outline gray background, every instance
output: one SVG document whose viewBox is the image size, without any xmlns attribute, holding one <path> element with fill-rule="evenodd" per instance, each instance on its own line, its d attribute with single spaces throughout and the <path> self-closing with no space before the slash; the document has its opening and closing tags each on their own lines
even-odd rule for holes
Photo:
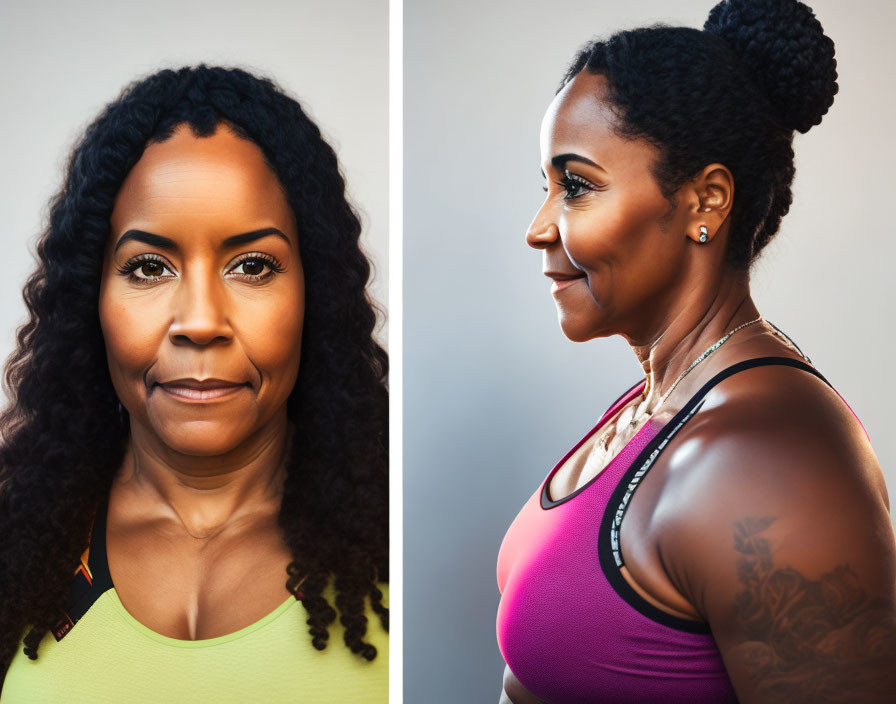
<svg viewBox="0 0 896 704">
<path fill-rule="evenodd" d="M 570 1 L 550 5 L 532 0 L 455 1 L 411 0 L 405 3 L 404 320 L 405 699 L 409 702 L 497 702 L 503 667 L 495 640 L 496 554 L 507 526 L 553 464 L 587 431 L 614 398 L 641 377 L 631 349 L 618 336 L 576 345 L 562 337 L 538 253 L 526 246 L 523 235 L 542 198 L 538 140 L 540 120 L 573 51 L 593 35 L 660 21 L 700 27 L 713 3 L 687 0 Z M 753 272 L 752 292 L 762 314 L 790 334 L 852 406 L 865 425 L 896 498 L 896 439 L 891 431 L 893 318 L 886 304 L 893 301 L 892 166 L 896 161 L 892 132 L 896 85 L 890 34 L 896 23 L 894 5 L 885 1 L 816 0 L 810 3 L 836 47 L 841 90 L 823 124 L 796 138 L 797 169 L 793 207 Z"/>
<path fill-rule="evenodd" d="M 235 65 L 270 77 L 301 103 L 337 151 L 351 198 L 362 216 L 365 245 L 377 268 L 372 293 L 381 304 L 387 303 L 388 167 L 388 0 L 255 0 L 251 2 L 158 0 L 148 3 L 97 0 L 26 2 L 22 0 L 1 0 L 0 5 L 0 89 L 4 108 L 0 113 L 0 207 L 6 275 L 0 278 L 0 356 L 4 361 L 13 348 L 15 328 L 26 320 L 21 288 L 33 267 L 34 243 L 46 223 L 46 203 L 61 185 L 64 165 L 77 136 L 128 82 L 160 69 L 202 62 Z M 385 344 L 385 326 L 378 333 Z"/>
</svg>

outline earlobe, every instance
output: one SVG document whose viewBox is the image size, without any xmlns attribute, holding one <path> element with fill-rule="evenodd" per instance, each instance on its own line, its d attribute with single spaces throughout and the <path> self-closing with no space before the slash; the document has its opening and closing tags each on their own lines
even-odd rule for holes
<svg viewBox="0 0 896 704">
<path fill-rule="evenodd" d="M 709 242 L 710 238 L 710 232 L 708 227 L 704 224 L 700 224 L 697 228 L 697 234 L 693 236 L 689 229 L 685 236 L 700 244 L 705 244 Z"/>
<path fill-rule="evenodd" d="M 705 167 L 692 184 L 692 225 L 688 229 L 687 236 L 698 243 L 705 244 L 711 240 L 729 214 L 733 203 L 734 182 L 731 172 L 722 164 L 714 163 Z"/>
</svg>

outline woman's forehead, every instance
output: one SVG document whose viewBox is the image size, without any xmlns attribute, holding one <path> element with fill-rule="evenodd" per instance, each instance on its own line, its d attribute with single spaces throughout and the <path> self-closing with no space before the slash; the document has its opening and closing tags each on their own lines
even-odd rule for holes
<svg viewBox="0 0 896 704">
<path fill-rule="evenodd" d="M 278 181 L 265 162 L 260 148 L 252 142 L 237 136 L 226 127 L 219 127 L 213 136 L 197 138 L 187 125 L 181 125 L 166 141 L 150 143 L 123 183 L 118 195 L 137 195 L 146 198 L 171 197 L 212 197 L 216 192 L 222 195 L 249 188 L 263 189 Z"/>
<path fill-rule="evenodd" d="M 620 136 L 617 130 L 619 123 L 618 110 L 609 99 L 609 85 L 605 76 L 584 70 L 578 74 L 559 91 L 547 110 L 542 123 L 540 139 L 543 159 L 548 165 L 552 158 L 562 154 L 580 154 L 599 164 L 607 170 L 629 170 L 631 166 L 651 164 L 657 155 L 656 149 L 645 140 L 633 140 Z"/>
<path fill-rule="evenodd" d="M 588 134 L 605 131 L 611 128 L 614 123 L 614 116 L 607 99 L 608 91 L 607 82 L 604 76 L 584 71 L 578 74 L 557 93 L 548 108 L 543 120 L 542 131 L 547 137 L 562 138 L 568 133 L 584 133 Z"/>
<path fill-rule="evenodd" d="M 202 224 L 207 225 L 209 220 L 220 220 L 226 228 L 230 219 L 250 223 L 260 219 L 291 220 L 291 212 L 279 181 L 265 162 L 260 147 L 236 135 L 227 127 L 220 127 L 212 137 L 196 137 L 187 125 L 181 125 L 167 141 L 151 143 L 126 178 L 116 197 L 111 220 L 113 232 L 133 225 L 134 221 L 147 221 L 161 225 L 171 221 L 179 227 Z"/>
</svg>

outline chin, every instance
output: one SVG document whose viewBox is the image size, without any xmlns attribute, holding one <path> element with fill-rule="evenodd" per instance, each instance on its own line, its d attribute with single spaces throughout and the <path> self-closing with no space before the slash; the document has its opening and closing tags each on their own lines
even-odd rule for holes
<svg viewBox="0 0 896 704">
<path fill-rule="evenodd" d="M 246 426 L 244 422 L 226 422 L 197 420 L 179 423 L 173 426 L 164 422 L 160 427 L 154 428 L 154 432 L 165 446 L 170 450 L 181 454 L 195 456 L 214 456 L 223 455 L 237 448 L 250 436 L 251 428 Z"/>
<path fill-rule="evenodd" d="M 581 321 L 571 320 L 561 315 L 559 321 L 562 332 L 570 341 L 577 342 L 585 342 L 600 336 L 594 332 L 593 328 L 581 325 Z"/>
<path fill-rule="evenodd" d="M 609 337 L 617 333 L 606 327 L 604 315 L 599 321 L 594 315 L 590 316 L 570 314 L 561 309 L 558 313 L 559 324 L 563 333 L 571 342 L 584 342 L 599 338 Z"/>
</svg>

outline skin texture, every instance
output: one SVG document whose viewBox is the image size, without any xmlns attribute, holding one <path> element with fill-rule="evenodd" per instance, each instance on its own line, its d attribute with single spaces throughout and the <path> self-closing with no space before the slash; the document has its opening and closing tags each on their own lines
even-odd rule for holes
<svg viewBox="0 0 896 704">
<path fill-rule="evenodd" d="M 634 494 L 620 528 L 623 575 L 644 597 L 669 613 L 709 623 L 740 702 L 885 702 L 896 685 L 891 667 L 896 657 L 896 549 L 882 472 L 864 430 L 837 394 L 813 374 L 785 367 L 769 366 L 742 371 L 714 386 L 699 411 L 668 444 Z M 585 448 L 557 471 L 548 490 L 554 499 L 565 496 L 598 474 L 633 434 L 628 421 L 651 409 L 657 422 L 667 422 L 705 382 L 722 369 L 740 360 L 769 355 L 802 358 L 763 321 L 737 332 L 679 383 L 660 409 L 657 402 L 689 364 L 726 333 L 760 315 L 750 297 L 748 275 L 725 266 L 724 254 L 735 185 L 727 167 L 711 163 L 676 193 L 673 204 L 663 198 L 650 170 L 659 152 L 647 141 L 622 139 L 614 133 L 615 116 L 606 99 L 606 78 L 586 72 L 578 74 L 554 99 L 542 123 L 541 148 L 548 193 L 527 234 L 528 244 L 542 251 L 544 272 L 561 286 L 552 288 L 561 327 L 570 340 L 581 341 L 618 334 L 628 340 L 649 381 L 648 394 L 608 423 L 614 441 L 604 456 Z M 506 668 L 501 701 L 522 704 L 540 701 Z M 701 224 L 708 230 L 708 243 L 698 243 Z"/>
<path fill-rule="evenodd" d="M 183 124 L 169 140 L 149 145 L 120 188 L 111 218 L 111 233 L 104 258 L 99 311 L 113 386 L 130 416 L 131 433 L 125 459 L 111 486 L 107 535 L 110 573 L 123 604 L 139 622 L 164 635 L 184 639 L 209 638 L 239 630 L 273 610 L 289 596 L 285 583 L 290 554 L 277 529 L 289 425 L 285 406 L 298 374 L 304 303 L 304 283 L 295 219 L 277 179 L 257 146 L 221 125 L 212 137 L 198 138 Z M 180 378 L 206 379 L 211 377 L 245 384 L 234 393 L 210 402 L 191 404 L 158 385 Z M 122 238 L 134 229 L 173 239 L 174 248 Z M 225 247 L 224 238 L 271 228 L 280 233 Z M 120 271 L 145 254 L 155 259 L 140 263 L 129 276 Z"/>
</svg>

